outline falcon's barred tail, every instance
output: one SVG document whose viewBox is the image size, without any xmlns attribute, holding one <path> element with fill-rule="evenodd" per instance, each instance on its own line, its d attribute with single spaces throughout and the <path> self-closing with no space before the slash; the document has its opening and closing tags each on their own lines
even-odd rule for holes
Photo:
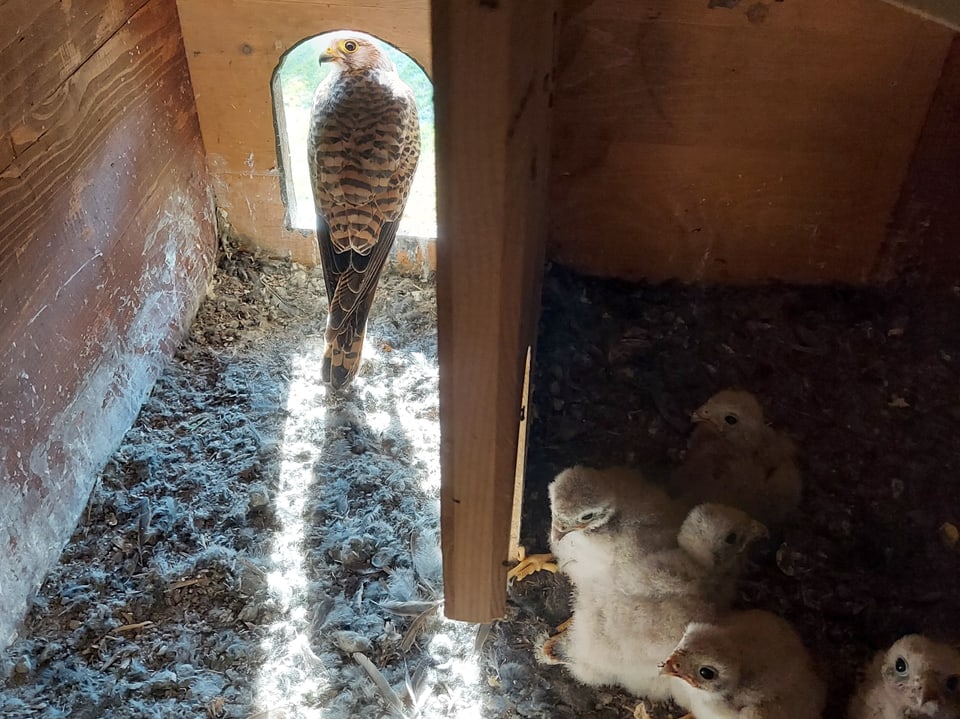
<svg viewBox="0 0 960 719">
<path fill-rule="evenodd" d="M 321 219 L 318 223 L 318 233 L 321 238 L 321 259 L 326 275 L 336 279 L 328 284 L 328 312 L 325 337 L 326 345 L 322 369 L 323 380 L 338 389 L 348 384 L 357 373 L 360 363 L 367 322 L 374 301 L 379 279 L 394 241 L 399 222 L 388 222 L 383 227 L 378 241 L 366 255 L 350 250 L 337 253 L 331 242 L 326 241 L 329 232 Z M 326 271 L 330 268 L 336 268 L 336 274 Z"/>
<path fill-rule="evenodd" d="M 326 336 L 326 345 L 322 368 L 322 379 L 336 389 L 340 389 L 349 383 L 357 373 L 360 363 L 363 344 L 365 336 L 365 317 L 363 323 L 358 329 L 354 326 L 354 322 L 350 322 L 349 327 L 338 330 L 328 328 Z"/>
</svg>

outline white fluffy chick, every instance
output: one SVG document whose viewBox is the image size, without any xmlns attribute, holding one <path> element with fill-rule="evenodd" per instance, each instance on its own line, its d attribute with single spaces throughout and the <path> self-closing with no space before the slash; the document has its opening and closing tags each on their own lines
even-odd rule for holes
<svg viewBox="0 0 960 719">
<path fill-rule="evenodd" d="M 866 667 L 863 678 L 849 705 L 848 719 L 960 719 L 960 651 L 947 645 L 933 641 L 921 635 L 908 635 L 895 642 L 887 651 L 879 652 Z"/>
<path fill-rule="evenodd" d="M 552 520 L 550 546 L 559 567 L 577 587 L 598 583 L 628 591 L 628 583 L 634 579 L 633 567 L 648 553 L 675 546 L 677 531 L 684 517 L 683 505 L 669 498 L 664 490 L 648 481 L 637 471 L 624 468 L 596 469 L 575 465 L 559 473 L 549 487 Z"/>
<path fill-rule="evenodd" d="M 736 582 L 743 569 L 744 552 L 756 541 L 769 535 L 766 526 L 736 508 L 714 503 L 704 503 L 691 509 L 680 528 L 677 538 L 677 547 L 648 555 L 636 566 L 637 582 L 646 582 L 645 594 L 653 597 L 674 594 L 697 594 L 722 607 L 729 606 L 735 596 Z"/>
<path fill-rule="evenodd" d="M 738 507 L 769 526 L 779 524 L 795 511 L 801 499 L 802 480 L 797 461 L 797 447 L 790 438 L 766 424 L 762 407 L 754 395 L 746 391 L 727 389 L 716 394 L 694 412 L 692 418 L 695 425 L 685 461 L 675 471 L 670 481 L 671 492 L 691 504 L 717 502 Z"/>
<path fill-rule="evenodd" d="M 597 585 L 578 590 L 575 595 L 573 619 L 568 630 L 555 639 L 557 653 L 577 680 L 590 686 L 618 685 L 637 696 L 657 700 L 673 699 L 684 706 L 685 685 L 680 680 L 660 673 L 659 662 L 673 649 L 690 621 L 713 621 L 719 611 L 712 603 L 694 595 L 681 595 L 653 599 L 629 596 Z"/>
<path fill-rule="evenodd" d="M 732 599 L 735 580 L 739 574 L 741 553 L 752 541 L 766 533 L 765 527 L 738 509 L 706 503 L 691 510 L 680 529 L 674 548 L 655 552 L 620 566 L 617 583 L 601 582 L 580 585 L 575 593 L 572 623 L 566 634 L 555 640 L 554 647 L 576 679 L 591 685 L 617 684 L 639 696 L 660 700 L 670 698 L 683 705 L 686 688 L 679 680 L 660 674 L 659 663 L 675 646 L 689 622 L 711 620 Z"/>
<path fill-rule="evenodd" d="M 694 622 L 687 627 L 679 643 L 663 664 L 662 673 L 686 682 L 690 688 L 685 704 L 698 719 L 816 719 L 821 716 L 825 703 L 825 684 L 815 672 L 811 658 L 799 637 L 787 621 L 773 614 L 758 609 L 732 613 L 712 623 Z"/>
</svg>

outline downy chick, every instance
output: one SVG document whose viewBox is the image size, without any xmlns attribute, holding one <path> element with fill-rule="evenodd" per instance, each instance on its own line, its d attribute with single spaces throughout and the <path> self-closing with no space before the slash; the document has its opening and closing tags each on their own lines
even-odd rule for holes
<svg viewBox="0 0 960 719">
<path fill-rule="evenodd" d="M 599 582 L 609 586 L 623 587 L 632 578 L 632 568 L 648 553 L 675 546 L 677 531 L 684 518 L 684 506 L 668 497 L 665 491 L 647 481 L 639 472 L 624 468 L 599 470 L 576 465 L 561 472 L 549 486 L 552 519 L 550 546 L 560 568 L 577 587 Z"/>
<path fill-rule="evenodd" d="M 743 569 L 745 552 L 755 541 L 768 536 L 767 528 L 741 510 L 721 504 L 705 503 L 692 508 L 681 526 L 677 539 L 677 547 L 648 555 L 637 567 L 638 580 L 647 582 L 647 596 L 660 596 L 672 594 L 697 594 L 722 607 L 728 607 L 735 595 L 736 582 Z"/>
<path fill-rule="evenodd" d="M 720 505 L 706 504 L 692 509 L 681 527 L 675 548 L 655 552 L 619 569 L 622 576 L 616 584 L 601 582 L 581 585 L 575 592 L 573 621 L 566 635 L 556 640 L 556 647 L 573 675 L 582 682 L 592 685 L 617 684 L 637 695 L 655 699 L 672 698 L 682 705 L 686 686 L 678 680 L 660 674 L 659 663 L 675 646 L 689 622 L 711 620 L 730 602 L 740 570 L 742 551 L 755 539 L 765 534 L 765 527 L 738 510 Z"/>
<path fill-rule="evenodd" d="M 717 617 L 719 609 L 712 603 L 692 593 L 656 598 L 633 597 L 592 584 L 575 593 L 573 618 L 567 631 L 555 638 L 557 652 L 572 675 L 582 683 L 593 686 L 618 685 L 637 696 L 657 700 L 674 699 L 683 705 L 685 686 L 680 680 L 660 673 L 659 665 L 665 655 L 671 651 L 691 621 L 711 621 Z"/>
<path fill-rule="evenodd" d="M 731 614 L 713 623 L 694 622 L 687 627 L 680 642 L 663 664 L 663 674 L 684 680 L 690 688 L 684 702 L 698 719 L 816 719 L 821 716 L 825 703 L 825 686 L 814 670 L 810 656 L 799 637 L 788 622 L 773 614 L 758 609 Z"/>
<path fill-rule="evenodd" d="M 717 502 L 737 507 L 771 527 L 782 522 L 795 511 L 801 499 L 802 481 L 796 458 L 797 450 L 792 439 L 766 425 L 762 407 L 751 393 L 741 390 L 726 389 L 716 394 L 694 412 L 692 418 L 695 425 L 685 461 L 675 471 L 670 481 L 670 491 L 687 503 Z"/>
<path fill-rule="evenodd" d="M 935 642 L 921 635 L 908 635 L 898 640 L 887 650 L 876 654 L 865 670 L 863 679 L 851 701 L 848 712 L 849 719 L 960 719 L 960 651 L 945 644 Z"/>
</svg>

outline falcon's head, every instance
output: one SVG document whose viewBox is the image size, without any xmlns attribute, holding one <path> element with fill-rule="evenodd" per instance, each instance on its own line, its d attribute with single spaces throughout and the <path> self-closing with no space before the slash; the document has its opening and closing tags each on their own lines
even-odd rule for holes
<svg viewBox="0 0 960 719">
<path fill-rule="evenodd" d="M 387 70 L 393 70 L 394 66 L 389 57 L 381 50 L 372 37 L 360 33 L 344 32 L 331 36 L 329 44 L 319 58 L 320 64 L 330 62 L 346 70 L 364 70 L 376 68 Z"/>
</svg>

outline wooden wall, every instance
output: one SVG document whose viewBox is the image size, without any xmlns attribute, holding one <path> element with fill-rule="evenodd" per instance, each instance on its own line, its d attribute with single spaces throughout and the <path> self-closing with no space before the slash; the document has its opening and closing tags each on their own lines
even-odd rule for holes
<svg viewBox="0 0 960 719">
<path fill-rule="evenodd" d="M 302 40 L 331 30 L 358 29 L 386 40 L 408 54 L 429 72 L 431 65 L 429 0 L 390 0 L 388 9 L 378 2 L 362 3 L 345 0 L 178 0 L 191 75 L 196 92 L 197 105 L 218 207 L 226 212 L 230 223 L 240 237 L 274 254 L 291 256 L 295 260 L 311 264 L 319 262 L 314 235 L 286 229 L 285 210 L 281 196 L 270 80 L 283 54 Z"/>
<path fill-rule="evenodd" d="M 960 31 L 960 4 L 954 0 L 885 0 L 890 3 L 926 18 L 934 20 L 955 30 Z"/>
<path fill-rule="evenodd" d="M 73 3 L 50 0 L 7 0 L 0 31 L 0 431 L 0 647 L 10 640 L 28 599 L 70 535 L 99 470 L 117 446 L 202 297 L 213 262 L 216 240 L 202 147 L 174 0 L 89 0 Z"/>
<path fill-rule="evenodd" d="M 908 272 L 914 280 L 939 286 L 960 282 L 960 36 L 955 36 L 910 165 L 893 218 L 888 238 L 888 250 L 885 254 L 885 265 L 879 268 L 884 277 Z"/>
<path fill-rule="evenodd" d="M 640 278 L 739 282 L 775 279 L 800 282 L 874 282 L 897 265 L 889 260 L 888 231 L 954 35 L 949 29 L 878 0 L 821 0 L 686 2 L 679 0 L 565 0 L 563 7 L 554 122 L 550 257 L 592 273 Z"/>
</svg>

